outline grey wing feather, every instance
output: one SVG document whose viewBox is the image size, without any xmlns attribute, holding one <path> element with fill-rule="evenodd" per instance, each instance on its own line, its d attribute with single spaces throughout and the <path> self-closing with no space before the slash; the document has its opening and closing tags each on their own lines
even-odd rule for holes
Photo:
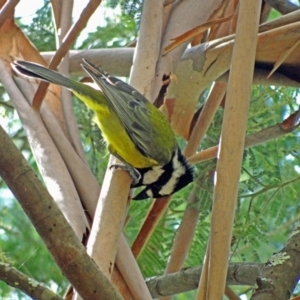
<svg viewBox="0 0 300 300">
<path fill-rule="evenodd" d="M 147 106 L 148 100 L 136 90 L 124 82 L 116 78 L 109 75 L 91 64 L 83 61 L 88 64 L 83 65 L 84 68 L 100 87 L 102 91 L 116 112 L 131 138 L 134 143 L 144 155 L 151 157 L 149 147 L 151 147 L 152 133 L 152 126 L 149 117 L 149 112 Z"/>
</svg>

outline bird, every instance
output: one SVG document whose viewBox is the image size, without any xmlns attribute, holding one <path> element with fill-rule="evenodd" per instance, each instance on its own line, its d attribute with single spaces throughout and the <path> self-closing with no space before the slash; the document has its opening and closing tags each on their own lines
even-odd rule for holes
<svg viewBox="0 0 300 300">
<path fill-rule="evenodd" d="M 27 77 L 31 77 L 62 86 L 72 91 L 75 96 L 96 114 L 96 122 L 107 145 L 108 151 L 125 165 L 116 164 L 109 167 L 126 169 L 133 178 L 131 188 L 144 187 L 132 200 L 141 200 L 149 198 L 160 198 L 171 195 L 183 188 L 194 180 L 194 168 L 189 164 L 179 148 L 175 135 L 165 115 L 139 92 L 131 86 L 123 81 L 110 75 L 84 58 L 81 66 L 93 80 L 99 88 L 95 88 L 91 86 L 66 77 L 55 71 L 38 64 L 22 60 L 16 60 L 11 64 L 14 71 Z"/>
</svg>

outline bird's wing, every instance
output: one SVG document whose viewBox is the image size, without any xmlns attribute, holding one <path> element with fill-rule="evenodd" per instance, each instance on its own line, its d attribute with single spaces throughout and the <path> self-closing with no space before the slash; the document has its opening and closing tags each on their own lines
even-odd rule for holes
<svg viewBox="0 0 300 300">
<path fill-rule="evenodd" d="M 149 104 L 148 100 L 141 94 L 132 87 L 124 82 L 114 77 L 109 75 L 97 67 L 84 60 L 82 66 L 86 71 L 94 80 L 97 83 L 119 117 L 126 130 L 134 143 L 145 156 L 155 159 L 152 154 L 151 147 L 151 142 L 153 142 L 153 126 L 150 121 L 150 113 L 146 104 Z"/>
</svg>

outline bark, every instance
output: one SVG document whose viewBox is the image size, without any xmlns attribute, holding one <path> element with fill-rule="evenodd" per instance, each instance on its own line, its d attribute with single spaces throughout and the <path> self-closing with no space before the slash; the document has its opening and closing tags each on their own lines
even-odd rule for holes
<svg viewBox="0 0 300 300">
<path fill-rule="evenodd" d="M 13 143 L 2 128 L 0 126 L 0 175 L 12 192 L 44 241 L 50 253 L 67 278 L 84 300 L 100 299 L 122 299 L 108 280 L 86 253 L 85 249 L 64 217 L 57 205 L 49 194 L 47 190 L 38 179 L 36 175 Z"/>
<path fill-rule="evenodd" d="M 64 300 L 60 297 L 47 288 L 42 284 L 29 277 L 8 264 L 0 262 L 0 280 L 1 280 L 12 287 L 16 288 L 16 289 L 20 290 L 33 299 L 46 300 Z"/>
<path fill-rule="evenodd" d="M 258 287 L 252 295 L 251 300 L 289 300 L 299 279 L 300 271 L 300 235 L 299 231 L 300 227 L 298 226 L 293 232 L 283 249 L 277 253 L 273 254 L 260 270 L 260 273 L 257 279 L 257 283 Z"/>
<path fill-rule="evenodd" d="M 146 279 L 146 282 L 149 289 L 153 298 L 157 298 L 163 296 L 171 296 L 176 294 L 183 293 L 188 291 L 197 289 L 201 272 L 203 267 L 202 266 L 198 267 L 186 268 L 178 272 L 171 274 L 160 276 L 153 278 Z M 257 277 L 259 276 L 261 268 L 263 267 L 263 264 L 257 263 L 252 263 L 230 263 L 228 269 L 227 274 L 226 285 L 238 285 L 255 286 Z"/>
</svg>

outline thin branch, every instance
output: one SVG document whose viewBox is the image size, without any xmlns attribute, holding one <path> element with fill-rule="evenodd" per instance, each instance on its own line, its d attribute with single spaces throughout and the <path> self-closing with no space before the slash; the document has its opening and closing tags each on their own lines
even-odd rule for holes
<svg viewBox="0 0 300 300">
<path fill-rule="evenodd" d="M 225 293 L 224 293 L 229 300 L 241 300 L 240 298 L 230 287 L 226 286 L 225 289 Z"/>
<path fill-rule="evenodd" d="M 172 198 L 173 197 L 169 196 L 154 201 L 151 206 L 149 210 L 145 220 L 132 246 L 132 251 L 134 256 L 137 257 L 140 255 L 143 249 L 151 236 L 151 235 L 156 227 L 162 216 L 168 207 L 169 204 Z"/>
<path fill-rule="evenodd" d="M 259 32 L 262 32 L 278 28 L 292 23 L 298 22 L 300 17 L 300 11 L 299 9 L 288 14 L 272 20 L 268 22 L 262 23 L 259 28 Z"/>
<path fill-rule="evenodd" d="M 23 292 L 33 299 L 46 300 L 62 300 L 62 298 L 43 285 L 32 278 L 29 277 L 15 268 L 6 263 L 0 262 L 0 280 L 1 280 L 12 287 L 22 291 Z"/>
<path fill-rule="evenodd" d="M 290 78 L 279 72 L 274 72 L 270 78 L 267 77 L 269 73 L 269 71 L 256 67 L 254 73 L 253 80 L 253 84 L 258 85 L 268 86 L 272 85 L 277 86 L 287 86 L 300 88 L 300 82 L 297 81 Z M 216 81 L 219 82 L 228 82 L 229 71 L 220 76 Z M 299 16 L 300 18 L 300 13 Z"/>
<path fill-rule="evenodd" d="M 265 0 L 266 4 L 267 3 L 273 8 L 278 11 L 282 14 L 284 14 L 284 15 L 295 11 L 299 9 L 299 6 L 298 6 L 287 0 Z"/>
<path fill-rule="evenodd" d="M 199 215 L 201 209 L 199 203 L 200 200 L 198 195 L 200 190 L 199 186 L 196 181 L 194 185 L 193 189 L 189 196 L 188 201 L 187 207 L 184 213 L 182 220 L 175 237 L 172 248 L 170 256 L 165 272 L 165 274 L 173 273 L 178 271 L 182 268 L 189 250 L 192 243 L 198 221 Z"/>
<path fill-rule="evenodd" d="M 274 189 L 280 189 L 284 187 L 300 180 L 300 176 L 298 176 L 290 180 L 283 182 L 279 184 L 266 186 L 258 191 L 251 193 L 252 194 L 239 195 L 240 198 L 253 198 L 266 193 L 266 192 L 270 191 Z"/>
<path fill-rule="evenodd" d="M 285 135 L 293 131 L 299 127 L 300 123 L 297 117 L 300 111 L 298 110 L 292 114 L 288 117 L 281 123 L 276 124 L 267 128 L 263 129 L 260 131 L 246 136 L 245 141 L 245 149 L 253 147 Z M 217 145 L 202 151 L 192 156 L 188 159 L 190 163 L 194 164 L 215 158 L 216 158 L 218 151 L 219 146 Z"/>
<path fill-rule="evenodd" d="M 61 88 L 61 103 L 63 111 L 64 116 L 64 120 L 66 124 L 66 129 L 68 137 L 74 147 L 76 152 L 84 162 L 88 165 L 84 152 L 82 143 L 80 139 L 80 136 L 78 127 L 74 112 L 72 100 L 72 96 L 71 92 L 65 88 Z M 56 20 L 56 39 L 58 43 L 57 48 L 62 44 L 65 37 L 72 24 L 73 0 L 68 0 L 57 3 L 57 1 L 52 1 L 53 12 L 55 16 L 54 20 Z M 59 67 L 59 72 L 63 74 L 67 77 L 69 77 L 69 53 L 67 53 Z M 56 5 L 62 6 L 58 8 L 56 9 Z"/>
<path fill-rule="evenodd" d="M 152 94 L 155 77 L 156 66 L 159 58 L 162 31 L 164 10 L 163 5 L 164 0 L 156 0 L 155 5 L 153 5 L 153 1 L 149 0 L 145 0 L 143 3 L 143 7 L 140 26 L 138 42 L 135 48 L 135 53 L 130 76 L 130 84 L 138 90 L 148 99 L 152 102 L 155 100 L 157 95 Z"/>
<path fill-rule="evenodd" d="M 87 6 L 83 9 L 81 14 L 78 20 L 73 25 L 70 29 L 61 45 L 52 58 L 48 68 L 52 69 L 56 69 L 59 64 L 68 51 L 72 44 L 75 40 L 80 32 L 84 29 L 88 21 L 91 16 L 95 11 L 102 1 L 103 0 L 90 0 Z M 46 92 L 49 83 L 41 82 L 35 95 L 33 101 L 33 109 L 39 110 Z"/>
<path fill-rule="evenodd" d="M 199 145 L 201 144 L 202 140 L 206 133 L 224 96 L 226 91 L 227 85 L 223 83 L 216 83 L 213 87 L 206 101 L 198 119 L 193 129 L 186 147 L 184 151 L 185 157 L 189 157 L 195 153 Z"/>
<path fill-rule="evenodd" d="M 10 104 L 6 101 L 0 101 L 0 106 L 5 106 L 7 109 L 14 110 L 14 106 Z"/>
<path fill-rule="evenodd" d="M 8 1 L 7 1 L 0 11 L 0 28 L 1 28 L 5 21 L 10 17 L 12 17 L 15 6 L 21 1 L 19 0 L 10 0 Z"/>
</svg>

